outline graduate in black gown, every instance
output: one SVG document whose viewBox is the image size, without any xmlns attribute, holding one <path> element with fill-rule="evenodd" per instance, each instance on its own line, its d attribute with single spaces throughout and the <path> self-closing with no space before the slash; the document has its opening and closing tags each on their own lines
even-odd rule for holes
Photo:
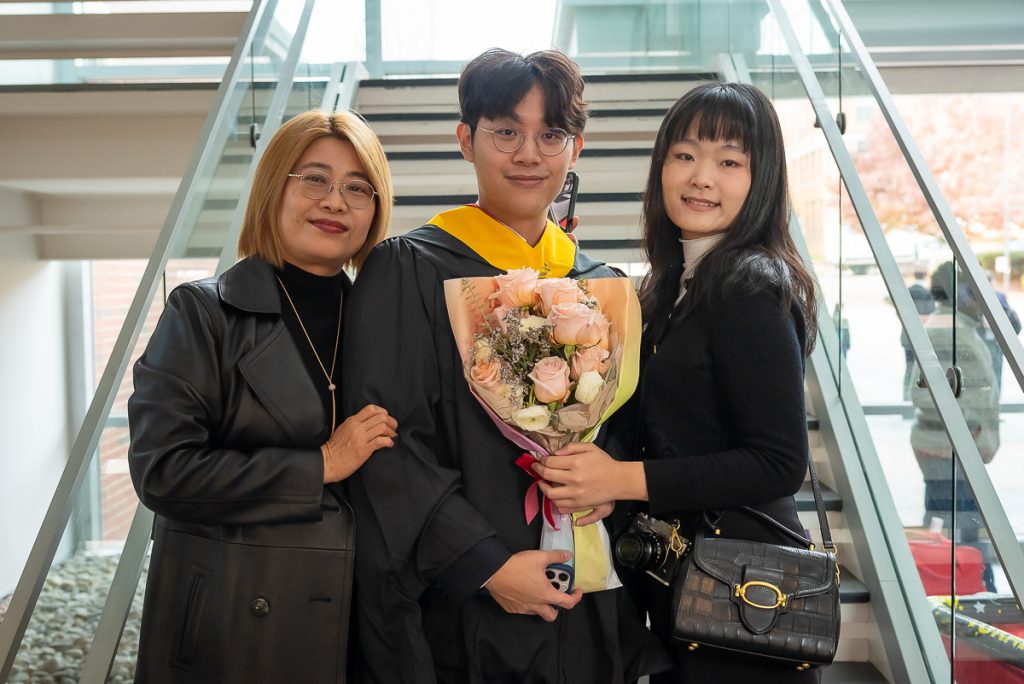
<svg viewBox="0 0 1024 684">
<path fill-rule="evenodd" d="M 532 267 L 551 277 L 614 277 L 612 270 L 585 257 L 558 227 L 546 219 L 546 212 L 581 150 L 587 109 L 582 99 L 583 82 L 576 66 L 561 53 L 546 50 L 523 57 L 503 50 L 489 50 L 466 65 L 459 83 L 461 121 L 456 132 L 464 158 L 475 165 L 480 202 L 443 212 L 418 229 L 382 243 L 369 257 L 353 289 L 346 320 L 343 409 L 351 412 L 371 400 L 387 408 L 401 427 L 394 447 L 378 453 L 348 484 L 358 523 L 357 580 L 360 627 L 367 682 L 566 683 L 593 684 L 626 682 L 667 665 L 662 651 L 621 589 L 582 595 L 556 592 L 543 573 L 547 565 L 567 559 L 566 551 L 539 551 L 540 518 L 526 524 L 523 501 L 531 479 L 513 464 L 521 451 L 502 436 L 469 391 L 449 322 L 443 287 L 445 279 L 496 275 L 513 268 Z"/>
<path fill-rule="evenodd" d="M 656 139 L 644 201 L 644 247 L 652 269 L 641 290 L 645 327 L 641 356 L 641 384 L 631 402 L 610 420 L 605 446 L 619 461 L 595 445 L 570 445 L 533 468 L 548 482 L 540 488 L 565 511 L 618 499 L 617 518 L 630 503 L 660 520 L 679 520 L 681 534 L 692 539 L 706 512 L 719 513 L 721 536 L 790 545 L 780 533 L 736 509 L 744 505 L 756 508 L 799 534 L 804 534 L 793 496 L 803 483 L 809 465 L 804 398 L 804 360 L 815 344 L 815 285 L 790 237 L 786 163 L 779 121 L 769 100 L 752 85 L 711 83 L 690 90 L 668 112 Z M 676 667 L 651 678 L 652 684 L 679 684 L 695 682 L 818 682 L 820 670 L 797 670 L 793 665 L 702 646 L 694 650 L 672 638 L 674 609 L 670 590 L 644 573 L 621 575 L 648 611 L 653 629 L 672 649 Z"/>
</svg>

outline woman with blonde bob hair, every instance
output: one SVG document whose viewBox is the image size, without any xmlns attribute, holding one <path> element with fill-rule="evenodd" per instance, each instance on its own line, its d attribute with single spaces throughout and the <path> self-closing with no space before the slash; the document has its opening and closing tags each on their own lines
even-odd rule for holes
<svg viewBox="0 0 1024 684">
<path fill-rule="evenodd" d="M 172 292 L 146 350 L 134 367 L 134 393 L 129 402 L 131 441 L 129 460 L 133 482 L 142 502 L 157 513 L 141 630 L 136 682 L 283 681 L 346 682 L 355 670 L 348 647 L 356 525 L 341 483 L 379 449 L 392 446 L 398 424 L 382 408 L 369 405 L 342 422 L 337 408 L 343 304 L 351 284 L 344 268 L 358 268 L 388 227 L 393 196 L 387 161 L 377 137 L 364 121 L 352 113 L 323 114 L 312 110 L 285 122 L 269 143 L 257 167 L 238 248 L 241 261 L 220 276 L 183 285 Z"/>
</svg>

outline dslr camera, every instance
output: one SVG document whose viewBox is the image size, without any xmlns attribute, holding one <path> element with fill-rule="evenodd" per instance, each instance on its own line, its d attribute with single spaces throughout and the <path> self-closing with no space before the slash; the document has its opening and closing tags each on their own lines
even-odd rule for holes
<svg viewBox="0 0 1024 684">
<path fill-rule="evenodd" d="M 617 560 L 626 567 L 645 572 L 666 586 L 670 585 L 690 544 L 687 540 L 678 533 L 678 522 L 669 523 L 650 517 L 643 513 L 637 513 L 631 522 L 629 529 L 617 538 L 614 551 Z"/>
</svg>

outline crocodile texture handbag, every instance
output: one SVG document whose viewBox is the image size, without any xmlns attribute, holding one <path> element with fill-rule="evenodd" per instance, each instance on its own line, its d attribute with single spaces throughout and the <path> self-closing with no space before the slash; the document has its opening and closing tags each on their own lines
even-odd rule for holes
<svg viewBox="0 0 1024 684">
<path fill-rule="evenodd" d="M 815 550 L 813 543 L 762 512 L 746 507 L 741 510 L 786 535 L 797 547 L 720 537 L 699 530 L 673 586 L 674 637 L 686 643 L 691 651 L 706 646 L 793 663 L 797 670 L 831 664 L 836 654 L 840 628 L 839 568 L 813 463 L 809 463 L 812 485 L 823 541 L 823 550 Z"/>
</svg>

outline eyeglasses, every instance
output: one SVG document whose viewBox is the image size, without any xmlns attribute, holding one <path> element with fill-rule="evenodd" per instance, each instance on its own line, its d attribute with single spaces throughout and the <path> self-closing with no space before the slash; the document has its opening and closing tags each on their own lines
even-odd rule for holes
<svg viewBox="0 0 1024 684">
<path fill-rule="evenodd" d="M 367 182 L 360 180 L 354 180 L 344 183 L 339 182 L 322 172 L 315 171 L 303 174 L 288 173 L 288 178 L 298 178 L 301 190 L 306 197 L 317 200 L 327 197 L 338 184 L 340 193 L 347 205 L 351 208 L 364 208 L 370 205 L 377 194 L 373 187 Z"/>
<path fill-rule="evenodd" d="M 527 137 L 527 133 L 516 126 L 500 126 L 494 129 L 489 129 L 478 124 L 476 128 L 490 133 L 495 148 L 504 153 L 513 153 L 521 148 Z M 536 143 L 540 152 L 545 156 L 552 157 L 559 155 L 565 150 L 570 140 L 577 137 L 560 128 L 550 128 L 532 136 Z"/>
</svg>

